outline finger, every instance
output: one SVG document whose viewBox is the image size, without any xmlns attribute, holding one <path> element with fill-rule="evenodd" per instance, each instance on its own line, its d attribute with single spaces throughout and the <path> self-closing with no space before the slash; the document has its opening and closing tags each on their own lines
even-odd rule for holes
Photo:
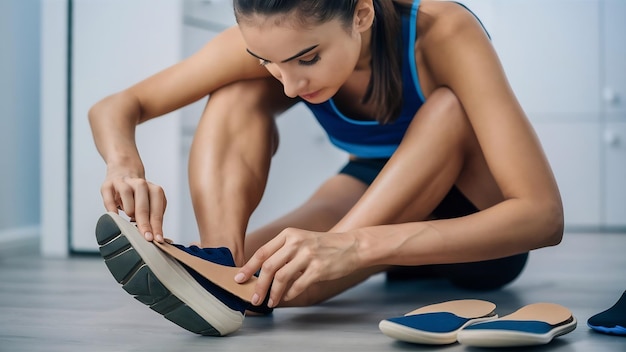
<svg viewBox="0 0 626 352">
<path fill-rule="evenodd" d="M 239 283 L 243 283 L 249 280 L 257 271 L 262 270 L 255 286 L 255 292 L 251 300 L 252 305 L 258 305 L 262 303 L 272 283 L 273 277 L 276 270 L 271 267 L 271 265 L 266 262 L 271 256 L 275 254 L 277 250 L 281 248 L 284 242 L 280 235 L 276 237 L 257 250 L 244 266 L 241 267 L 238 273 L 235 277 L 235 281 Z"/>
<path fill-rule="evenodd" d="M 134 191 L 130 185 L 123 181 L 116 181 L 113 186 L 116 191 L 116 196 L 115 194 L 116 202 L 116 206 L 120 206 L 120 208 L 127 215 L 132 218 L 135 212 Z"/>
<path fill-rule="evenodd" d="M 306 260 L 303 256 L 299 256 L 285 264 L 278 270 L 274 276 L 269 293 L 270 297 L 268 301 L 268 307 L 274 307 L 280 303 L 285 297 L 286 293 L 290 291 L 297 280 L 307 268 L 308 264 Z M 288 301 L 291 297 L 286 297 Z M 302 290 L 299 286 L 297 289 Z"/>
<path fill-rule="evenodd" d="M 243 283 L 249 280 L 261 267 L 266 256 L 264 255 L 260 248 L 247 263 L 242 267 L 240 269 L 238 273 L 234 278 L 236 282 Z M 257 306 L 263 303 L 263 302 L 271 284 L 272 279 L 271 275 L 261 272 L 255 286 L 255 291 L 250 300 L 251 304 Z"/>
<path fill-rule="evenodd" d="M 235 281 L 239 283 L 244 283 L 248 281 L 256 272 L 260 270 L 262 264 L 265 259 L 263 254 L 261 254 L 259 249 L 239 270 L 235 277 Z"/>
<path fill-rule="evenodd" d="M 307 264 L 303 257 L 295 257 L 297 249 L 293 247 L 289 247 L 283 245 L 270 257 L 262 264 L 261 271 L 255 292 L 259 297 L 261 301 L 265 300 L 264 296 L 269 294 L 268 307 L 275 307 L 282 299 L 283 294 L 288 290 L 294 280 L 300 276 L 301 271 L 305 269 Z"/>
<path fill-rule="evenodd" d="M 149 202 L 150 211 L 149 214 L 149 218 L 150 226 L 153 232 L 154 236 L 154 240 L 161 243 L 164 241 L 163 236 L 163 220 L 164 214 L 166 207 L 166 198 L 162 188 L 159 186 L 148 182 Z"/>
<path fill-rule="evenodd" d="M 277 251 L 281 247 L 283 243 L 279 237 L 281 237 L 277 236 L 258 249 L 253 255 L 240 269 L 238 273 L 235 277 L 235 281 L 239 283 L 243 283 L 247 281 L 257 272 L 261 269 L 265 261 Z"/>
<path fill-rule="evenodd" d="M 114 188 L 111 183 L 105 183 L 101 188 L 101 194 L 106 211 L 118 213 L 118 208 L 119 204 L 116 200 L 116 193 Z"/>
<path fill-rule="evenodd" d="M 301 272 L 299 277 L 292 281 L 290 286 L 284 294 L 282 298 L 285 301 L 289 301 L 297 297 L 306 291 L 307 288 L 314 283 L 317 282 L 317 276 L 313 275 L 313 271 L 308 268 L 305 272 Z"/>
<path fill-rule="evenodd" d="M 148 241 L 152 241 L 154 238 L 150 222 L 150 201 L 148 188 L 146 180 L 141 179 L 132 180 L 132 184 L 134 193 L 134 202 L 135 206 L 134 211 L 134 216 L 138 229 Z"/>
</svg>

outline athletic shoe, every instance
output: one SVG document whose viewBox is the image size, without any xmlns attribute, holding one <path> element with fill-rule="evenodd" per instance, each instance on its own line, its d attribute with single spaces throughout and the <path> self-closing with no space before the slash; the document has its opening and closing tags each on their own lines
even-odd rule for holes
<svg viewBox="0 0 626 352">
<path fill-rule="evenodd" d="M 404 316 L 386 319 L 379 323 L 379 328 L 386 336 L 405 342 L 436 345 L 456 343 L 458 332 L 465 327 L 480 322 L 497 318 L 494 310 L 496 305 L 486 301 L 467 299 L 451 301 L 425 306 L 408 313 Z"/>
<path fill-rule="evenodd" d="M 457 338 L 459 343 L 470 346 L 481 347 L 514 347 L 546 344 L 550 342 L 556 337 L 566 334 L 574 330 L 577 325 L 576 319 L 568 309 L 559 305 L 551 303 L 536 303 L 521 308 L 513 313 L 495 320 L 475 324 L 467 327 L 459 332 Z"/>
<path fill-rule="evenodd" d="M 239 329 L 243 322 L 245 310 L 248 304 L 239 298 L 215 285 L 188 267 L 163 252 L 152 243 L 145 240 L 136 227 L 117 214 L 110 212 L 101 216 L 96 227 L 96 237 L 101 255 L 114 278 L 132 296 L 169 320 L 187 330 L 201 335 L 222 336 L 229 334 Z M 228 248 L 202 249 L 195 246 L 187 247 L 175 245 L 180 249 L 200 258 L 225 266 L 236 266 Z"/>
<path fill-rule="evenodd" d="M 626 292 L 625 290 L 620 298 L 612 307 L 589 318 L 586 324 L 593 330 L 603 333 L 615 335 L 626 335 Z"/>
</svg>

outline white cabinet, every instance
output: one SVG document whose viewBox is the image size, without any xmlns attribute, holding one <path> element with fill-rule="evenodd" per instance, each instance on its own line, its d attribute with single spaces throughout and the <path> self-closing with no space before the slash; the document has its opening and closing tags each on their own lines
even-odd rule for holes
<svg viewBox="0 0 626 352">
<path fill-rule="evenodd" d="M 619 122 L 625 120 L 626 48 L 623 35 L 626 31 L 626 2 L 619 0 L 490 0 L 493 16 L 491 35 L 512 87 L 535 128 L 554 171 L 563 198 L 566 226 L 570 229 L 605 229 L 626 227 L 626 204 L 622 201 L 626 191 L 624 172 L 626 161 L 623 130 Z"/>
<path fill-rule="evenodd" d="M 600 40 L 599 8 L 597 0 L 553 0 L 549 1 L 535 0 L 499 0 L 494 2 L 495 21 L 492 36 L 494 45 L 503 64 L 510 82 L 518 98 L 532 121 L 564 119 L 565 121 L 580 120 L 598 120 L 600 83 Z"/>
<path fill-rule="evenodd" d="M 617 120 L 626 121 L 626 1 L 622 0 L 603 0 L 602 5 L 603 52 L 601 52 L 602 62 L 604 67 L 603 74 L 603 92 L 604 108 L 608 120 Z M 622 159 L 625 163 L 626 159 Z"/>
<path fill-rule="evenodd" d="M 603 221 L 608 227 L 626 227 L 626 108 L 626 1 L 620 0 L 606 0 L 602 3 L 603 31 L 603 48 L 602 54 L 603 64 L 603 95 L 604 129 L 602 137 L 603 147 L 603 159 L 606 170 L 604 180 L 604 217 Z"/>
<path fill-rule="evenodd" d="M 605 164 L 604 183 L 604 214 L 603 223 L 610 228 L 624 228 L 626 223 L 626 121 L 626 115 L 621 115 L 622 122 L 607 122 L 605 125 L 604 137 L 603 158 Z"/>
</svg>

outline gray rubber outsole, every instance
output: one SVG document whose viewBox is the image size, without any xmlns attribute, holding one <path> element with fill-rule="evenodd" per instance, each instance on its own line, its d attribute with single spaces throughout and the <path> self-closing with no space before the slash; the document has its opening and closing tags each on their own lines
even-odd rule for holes
<svg viewBox="0 0 626 352">
<path fill-rule="evenodd" d="M 183 302 L 174 295 L 161 283 L 134 248 L 115 222 L 108 214 L 101 216 L 97 223 L 95 233 L 100 252 L 107 267 L 117 282 L 122 285 L 122 288 L 136 299 L 175 324 L 194 333 L 207 336 L 223 336 L 214 327 Z"/>
</svg>

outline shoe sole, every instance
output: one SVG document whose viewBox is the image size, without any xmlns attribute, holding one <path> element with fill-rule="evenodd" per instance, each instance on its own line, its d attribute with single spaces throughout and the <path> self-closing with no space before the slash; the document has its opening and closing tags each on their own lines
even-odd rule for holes
<svg viewBox="0 0 626 352">
<path fill-rule="evenodd" d="M 495 318 L 481 318 L 479 319 L 473 319 L 468 321 L 458 329 L 447 333 L 436 333 L 419 330 L 400 324 L 395 323 L 387 320 L 384 320 L 379 323 L 379 329 L 387 336 L 400 341 L 419 344 L 434 345 L 443 345 L 457 343 L 457 335 L 459 331 L 466 327 L 479 322 L 492 320 Z"/>
<path fill-rule="evenodd" d="M 443 332 L 434 332 L 422 330 L 388 320 L 382 320 L 379 324 L 379 328 L 383 334 L 394 339 L 405 342 L 421 344 L 436 345 L 440 345 L 451 344 L 457 342 L 457 333 L 466 327 L 477 323 L 496 319 L 498 316 L 494 314 L 490 315 L 495 310 L 495 304 L 485 301 L 468 299 L 451 301 L 424 306 L 406 314 L 405 317 L 422 314 L 451 313 L 455 315 L 460 319 L 468 319 L 463 325 L 453 331 Z"/>
<path fill-rule="evenodd" d="M 460 331 L 457 337 L 459 343 L 469 346 L 480 347 L 515 347 L 547 344 L 557 337 L 569 333 L 577 328 L 577 320 L 567 308 L 554 303 L 535 303 L 523 307 L 508 315 L 490 322 L 479 324 Z M 544 323 L 540 326 L 553 327 L 549 330 L 534 332 L 524 331 L 524 326 L 528 327 L 528 323 Z M 519 323 L 519 330 L 511 328 Z"/>
<path fill-rule="evenodd" d="M 613 327 L 599 326 L 588 324 L 588 327 L 598 332 L 605 333 L 603 334 L 615 335 L 626 336 L 626 327 L 624 327 L 617 325 Z"/>
<path fill-rule="evenodd" d="M 499 330 L 495 329 L 491 330 L 487 329 L 481 330 L 463 330 L 458 333 L 458 342 L 466 346 L 481 347 L 516 347 L 540 345 L 547 344 L 557 337 L 568 333 L 576 329 L 577 322 L 574 317 L 570 323 L 557 327 L 544 334 L 536 334 L 523 332 Z"/>
<path fill-rule="evenodd" d="M 100 252 L 110 272 L 123 289 L 139 301 L 177 325 L 196 334 L 211 336 L 223 336 L 238 330 L 242 325 L 244 316 L 241 312 L 231 309 L 203 288 L 187 271 L 180 263 L 166 255 L 153 244 L 145 240 L 136 227 L 115 213 L 108 213 L 101 216 L 96 225 L 96 237 Z"/>
</svg>

